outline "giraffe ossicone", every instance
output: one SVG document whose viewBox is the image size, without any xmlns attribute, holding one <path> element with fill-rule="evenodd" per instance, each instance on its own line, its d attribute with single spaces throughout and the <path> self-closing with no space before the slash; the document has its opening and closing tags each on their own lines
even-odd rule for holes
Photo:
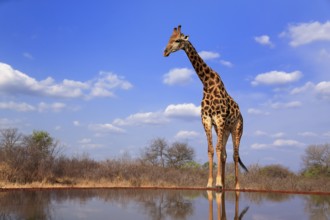
<svg viewBox="0 0 330 220">
<path fill-rule="evenodd" d="M 212 128 L 214 128 L 217 135 L 216 148 L 217 165 L 218 164 L 216 179 L 216 187 L 221 188 L 225 187 L 225 165 L 227 156 L 226 151 L 226 145 L 229 135 L 231 135 L 233 144 L 234 153 L 233 153 L 235 168 L 235 188 L 240 189 L 238 178 L 239 169 L 238 164 L 246 171 L 248 171 L 244 164 L 242 162 L 239 155 L 239 148 L 243 130 L 243 118 L 238 105 L 226 90 L 223 82 L 219 74 L 210 68 L 203 60 L 197 52 L 189 40 L 189 37 L 185 35 L 181 32 L 181 24 L 176 28 L 174 28 L 173 32 L 165 49 L 163 54 L 166 58 L 172 53 L 180 50 L 184 50 L 197 74 L 203 85 L 203 98 L 201 104 L 201 114 L 202 122 L 206 134 L 208 146 L 209 172 L 207 187 L 213 187 L 213 161 L 214 151 L 212 137 Z"/>
</svg>

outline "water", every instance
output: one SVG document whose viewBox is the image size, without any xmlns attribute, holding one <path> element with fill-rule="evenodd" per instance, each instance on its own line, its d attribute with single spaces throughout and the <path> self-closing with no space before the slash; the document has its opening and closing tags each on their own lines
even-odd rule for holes
<svg viewBox="0 0 330 220">
<path fill-rule="evenodd" d="M 265 193 L 240 193 L 230 192 L 218 193 L 210 191 L 178 190 L 130 190 L 122 189 L 118 190 L 110 189 L 102 189 L 84 190 L 73 189 L 69 190 L 9 191 L 0 192 L 0 219 L 90 219 L 94 220 L 103 219 L 163 220 L 178 219 L 241 219 L 264 220 L 295 219 L 330 220 L 330 195 L 325 195 L 320 196 L 312 195 L 301 195 Z"/>
</svg>

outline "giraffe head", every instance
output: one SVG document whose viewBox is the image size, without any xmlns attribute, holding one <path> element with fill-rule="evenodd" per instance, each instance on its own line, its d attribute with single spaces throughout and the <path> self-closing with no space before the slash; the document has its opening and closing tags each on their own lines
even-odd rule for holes
<svg viewBox="0 0 330 220">
<path fill-rule="evenodd" d="M 170 55 L 170 53 L 175 52 L 179 50 L 184 48 L 185 44 L 185 42 L 187 42 L 189 38 L 189 36 L 185 36 L 182 32 L 181 34 L 181 25 L 180 25 L 176 28 L 174 28 L 173 32 L 166 47 L 164 51 L 164 56 L 166 57 Z"/>
</svg>

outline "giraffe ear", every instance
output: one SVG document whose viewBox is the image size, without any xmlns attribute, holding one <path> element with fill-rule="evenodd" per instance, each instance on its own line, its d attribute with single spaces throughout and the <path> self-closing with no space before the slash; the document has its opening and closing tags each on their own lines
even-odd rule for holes
<svg viewBox="0 0 330 220">
<path fill-rule="evenodd" d="M 188 35 L 184 37 L 184 40 L 187 41 L 189 40 L 189 36 Z"/>
<path fill-rule="evenodd" d="M 181 25 L 178 25 L 178 32 L 181 33 Z"/>
</svg>

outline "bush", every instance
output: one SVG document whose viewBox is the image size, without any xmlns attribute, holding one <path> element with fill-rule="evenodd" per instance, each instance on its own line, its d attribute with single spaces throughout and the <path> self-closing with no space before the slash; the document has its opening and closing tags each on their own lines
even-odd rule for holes
<svg viewBox="0 0 330 220">
<path fill-rule="evenodd" d="M 289 169 L 281 165 L 277 165 L 279 164 L 275 165 L 270 165 L 260 168 L 260 170 L 259 171 L 261 175 L 273 178 L 282 178 L 280 179 L 286 178 L 290 176 L 294 175 Z"/>
</svg>

